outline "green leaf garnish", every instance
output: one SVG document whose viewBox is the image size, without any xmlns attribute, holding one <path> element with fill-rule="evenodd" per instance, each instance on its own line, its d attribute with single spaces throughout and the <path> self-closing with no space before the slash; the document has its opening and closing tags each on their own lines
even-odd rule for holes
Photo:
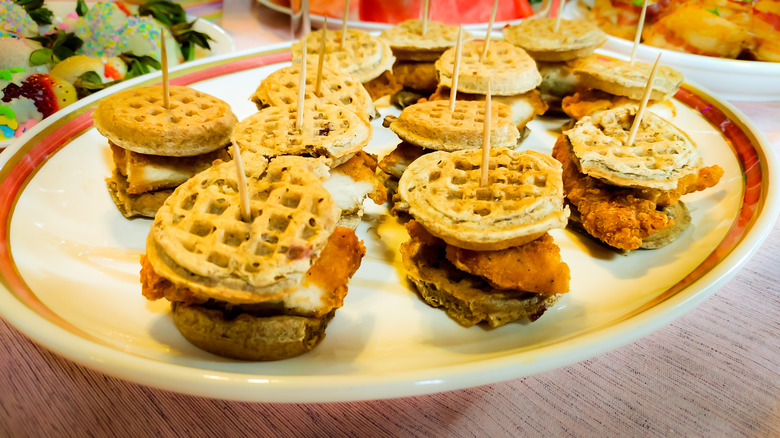
<svg viewBox="0 0 780 438">
<path fill-rule="evenodd" d="M 712 9 L 705 9 L 706 11 L 711 13 L 717 16 L 720 16 L 720 14 L 717 6 Z"/>
<path fill-rule="evenodd" d="M 59 28 L 55 33 L 28 38 L 38 42 L 46 49 L 50 49 L 51 53 L 48 62 L 55 64 L 69 57 L 74 56 L 83 44 L 83 41 L 72 32 L 67 32 Z M 39 60 L 43 58 L 35 58 Z M 38 49 L 37 52 L 43 49 Z"/>
<path fill-rule="evenodd" d="M 53 12 L 48 9 L 43 7 L 44 0 L 14 0 L 16 4 L 24 8 L 30 17 L 34 21 L 39 25 L 48 25 L 52 24 Z"/>
<path fill-rule="evenodd" d="M 643 6 L 644 4 L 644 0 L 632 0 L 632 5 L 639 6 Z"/>
<path fill-rule="evenodd" d="M 118 55 L 125 63 L 128 67 L 128 71 L 124 79 L 129 79 L 135 77 L 151 72 L 153 70 L 160 70 L 162 67 L 160 62 L 150 56 L 136 56 L 129 52 Z"/>
<path fill-rule="evenodd" d="M 145 16 L 151 16 L 168 27 L 171 27 L 177 24 L 184 23 L 186 22 L 186 12 L 180 4 L 165 0 L 151 0 L 142 5 L 139 6 L 138 15 Z"/>
<path fill-rule="evenodd" d="M 47 64 L 52 62 L 53 51 L 49 48 L 42 48 L 32 52 L 29 57 L 29 62 L 30 66 L 38 66 Z"/>
<path fill-rule="evenodd" d="M 78 0 L 77 3 L 75 11 L 79 17 L 83 17 L 87 14 L 89 9 L 88 8 L 84 0 Z"/>
<path fill-rule="evenodd" d="M 170 28 L 172 34 L 175 40 L 179 43 L 184 59 L 188 61 L 195 59 L 195 49 L 197 45 L 205 49 L 210 50 L 209 42 L 214 40 L 206 33 L 196 31 L 192 29 L 195 21 L 188 23 L 187 22 L 176 24 Z"/>
</svg>

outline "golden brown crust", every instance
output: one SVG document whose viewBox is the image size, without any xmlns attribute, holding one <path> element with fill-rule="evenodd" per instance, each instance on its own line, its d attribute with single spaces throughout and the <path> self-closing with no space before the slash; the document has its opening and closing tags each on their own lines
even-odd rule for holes
<svg viewBox="0 0 780 438">
<path fill-rule="evenodd" d="M 101 100 L 93 115 L 95 126 L 102 135 L 115 144 L 125 149 L 144 154 L 170 156 L 193 156 L 213 151 L 229 144 L 233 127 L 238 121 L 227 103 L 215 97 L 188 87 L 178 86 L 170 86 L 170 106 L 167 110 L 163 105 L 162 86 L 152 86 L 127 90 L 114 94 Z"/>
</svg>

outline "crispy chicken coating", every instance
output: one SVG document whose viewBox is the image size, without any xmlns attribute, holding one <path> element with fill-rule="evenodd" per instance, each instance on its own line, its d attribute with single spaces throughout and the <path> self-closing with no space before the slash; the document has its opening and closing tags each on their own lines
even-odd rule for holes
<svg viewBox="0 0 780 438">
<path fill-rule="evenodd" d="M 607 93 L 603 91 L 592 89 L 587 89 L 574 93 L 573 95 L 564 97 L 561 104 L 563 112 L 575 120 L 578 120 L 586 116 L 592 115 L 596 112 L 624 106 L 632 105 L 635 107 L 639 107 L 639 102 L 623 96 L 618 96 Z M 653 101 L 648 101 L 648 105 L 651 105 Z"/>
<path fill-rule="evenodd" d="M 583 227 L 591 235 L 618 249 L 631 250 L 639 248 L 645 238 L 664 228 L 671 226 L 673 221 L 663 213 L 656 210 L 656 202 L 638 197 L 636 190 L 608 185 L 601 181 L 581 173 L 570 150 L 566 136 L 561 134 L 556 142 L 551 155 L 562 163 L 564 191 L 569 201 L 576 206 L 580 213 Z"/>
<path fill-rule="evenodd" d="M 569 291 L 570 271 L 568 265 L 561 260 L 559 247 L 553 242 L 553 237 L 546 233 L 542 237 L 521 246 L 495 251 L 472 251 L 448 245 L 446 251 L 447 259 L 459 269 L 484 278 L 494 287 L 501 289 L 517 289 L 546 295 L 561 294 Z"/>
<path fill-rule="evenodd" d="M 381 170 L 394 177 L 400 178 L 407 167 L 416 159 L 428 152 L 421 147 L 402 141 L 395 149 L 382 158 L 378 165 Z"/>
<path fill-rule="evenodd" d="M 337 167 L 334 171 L 342 173 L 350 177 L 356 182 L 364 181 L 368 182 L 372 185 L 373 189 L 367 196 L 378 205 L 384 204 L 387 200 L 387 192 L 385 187 L 381 181 L 376 175 L 377 159 L 363 151 L 359 151 L 356 155 L 346 162 Z"/>
</svg>

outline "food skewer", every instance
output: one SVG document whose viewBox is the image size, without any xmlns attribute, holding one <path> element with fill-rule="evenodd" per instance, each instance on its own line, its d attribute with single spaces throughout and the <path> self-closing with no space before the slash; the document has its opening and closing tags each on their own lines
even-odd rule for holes
<svg viewBox="0 0 780 438">
<path fill-rule="evenodd" d="M 349 12 L 349 7 L 350 3 L 349 0 L 345 0 L 345 7 L 342 22 L 342 36 L 340 42 L 341 47 L 343 51 L 346 42 L 347 30 L 347 20 Z M 323 25 L 323 28 L 326 28 L 326 20 Z M 327 20 L 327 16 L 325 16 L 324 19 Z M 324 35 L 323 40 L 324 42 Z"/>
<path fill-rule="evenodd" d="M 660 52 L 652 68 L 639 109 L 636 114 L 629 133 L 629 137 L 627 142 L 627 146 L 632 146 L 646 108 L 653 86 L 653 84 L 658 68 L 661 55 Z"/>
<path fill-rule="evenodd" d="M 249 198 L 247 182 L 243 161 L 241 157 L 240 147 L 236 143 L 232 143 L 232 153 L 236 168 L 239 194 L 241 218 L 245 222 L 249 222 L 251 218 L 249 203 Z"/>
<path fill-rule="evenodd" d="M 424 37 L 427 32 L 428 24 L 429 12 L 429 8 L 430 4 L 429 0 L 424 0 L 423 8 L 422 27 L 422 34 Z"/>
<path fill-rule="evenodd" d="M 316 78 L 315 93 L 318 97 L 321 97 L 321 87 L 323 66 L 325 57 L 326 45 L 327 23 L 327 16 L 325 16 L 323 22 L 322 38 L 319 53 L 318 65 Z M 346 34 L 346 20 L 344 23 L 344 30 L 342 36 L 342 45 L 343 47 L 344 37 Z"/>
<path fill-rule="evenodd" d="M 491 13 L 490 18 L 487 29 L 485 39 L 483 50 L 480 57 L 480 62 L 484 62 L 486 56 L 488 51 L 490 40 L 491 35 L 495 19 L 496 14 L 497 12 L 498 0 L 494 0 L 493 7 Z"/>
<path fill-rule="evenodd" d="M 298 93 L 296 127 L 298 130 L 302 130 L 304 101 L 305 97 L 306 74 L 307 58 L 307 46 L 304 39 L 302 46 L 302 53 L 298 89 Z"/>
<path fill-rule="evenodd" d="M 160 31 L 161 57 L 162 80 L 163 94 L 163 104 L 164 108 L 169 109 L 170 107 L 170 97 L 169 84 L 168 71 L 167 52 L 165 40 L 164 30 L 161 26 Z"/>
<path fill-rule="evenodd" d="M 458 36 L 456 46 L 456 51 L 455 60 L 453 65 L 452 82 L 452 87 L 450 93 L 449 111 L 454 111 L 457 92 L 459 70 L 461 57 L 462 53 L 462 45 L 463 29 L 462 24 L 459 28 Z"/>
<path fill-rule="evenodd" d="M 647 0 L 644 0 L 639 20 L 637 24 L 637 28 L 634 41 L 630 60 L 629 64 L 632 65 L 634 64 L 636 57 L 637 50 L 640 42 L 643 26 L 645 19 L 647 7 Z"/>
<path fill-rule="evenodd" d="M 482 155 L 480 187 L 486 187 L 488 182 L 490 147 L 491 101 L 491 91 L 490 80 L 487 85 L 487 93 L 485 97 L 485 110 L 483 126 L 483 134 Z"/>
<path fill-rule="evenodd" d="M 554 32 L 558 33 L 560 26 L 561 21 L 564 5 L 565 7 L 565 0 L 560 0 L 556 15 L 556 19 L 554 27 Z"/>
</svg>

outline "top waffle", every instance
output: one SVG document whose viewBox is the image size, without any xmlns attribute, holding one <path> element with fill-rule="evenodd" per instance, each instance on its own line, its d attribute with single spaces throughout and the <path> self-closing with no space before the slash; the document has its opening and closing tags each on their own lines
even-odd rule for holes
<svg viewBox="0 0 780 438">
<path fill-rule="evenodd" d="M 457 247 L 474 250 L 500 250 L 532 241 L 551 229 L 565 227 L 569 213 L 563 202 L 564 197 L 560 163 L 551 157 L 534 151 L 516 152 L 502 148 L 490 150 L 488 186 L 480 187 L 482 150 L 467 150 L 450 153 L 436 152 L 424 155 L 411 163 L 399 181 L 399 196 L 409 205 L 411 214 L 432 234 Z"/>
<path fill-rule="evenodd" d="M 484 46 L 484 42 L 471 41 L 463 44 L 462 49 L 458 83 L 458 91 L 469 93 L 486 94 L 488 81 L 490 82 L 492 95 L 504 95 L 502 96 L 521 94 L 535 88 L 540 84 L 542 79 L 532 58 L 522 49 L 504 41 L 491 41 L 484 62 L 480 62 L 480 57 Z M 451 87 L 453 67 L 457 48 L 453 47 L 447 50 L 435 63 L 440 85 Z"/>
<path fill-rule="evenodd" d="M 323 67 L 320 89 L 320 96 L 315 95 L 317 70 L 316 65 L 308 64 L 307 69 L 305 100 L 341 105 L 366 118 L 373 118 L 376 112 L 372 99 L 361 83 L 352 77 L 337 70 Z M 296 64 L 275 71 L 263 80 L 251 98 L 260 108 L 267 106 L 285 106 L 297 104 L 300 65 Z"/>
<path fill-rule="evenodd" d="M 554 32 L 556 18 L 540 18 L 525 20 L 516 25 L 504 27 L 503 33 L 507 41 L 526 50 L 531 57 L 538 61 L 558 62 L 567 61 L 588 55 L 607 41 L 605 33 L 599 29 L 595 23 L 584 20 L 573 20 L 561 19 L 559 30 Z"/>
<path fill-rule="evenodd" d="M 677 187 L 677 181 L 684 176 L 697 172 L 701 164 L 701 159 L 694 144 L 686 134 L 664 119 L 647 111 L 643 117 L 633 145 L 629 147 L 626 144 L 636 111 L 635 108 L 622 107 L 601 112 L 594 116 L 587 116 L 577 122 L 574 128 L 564 132 L 571 142 L 573 152 L 579 160 L 581 171 L 586 174 L 618 186 L 669 190 Z"/>
<path fill-rule="evenodd" d="M 236 125 L 231 141 L 240 147 L 243 153 L 272 157 L 287 155 L 303 155 L 323 159 L 329 166 L 334 167 L 345 162 L 361 149 L 366 146 L 371 136 L 372 128 L 370 123 L 344 107 L 323 103 L 305 101 L 304 106 L 303 129 L 296 128 L 297 106 L 293 105 L 284 107 L 268 107 L 243 120 Z"/>
<path fill-rule="evenodd" d="M 118 146 L 139 153 L 166 156 L 192 156 L 210 152 L 223 147 L 229 143 L 232 130 L 237 120 L 227 103 L 215 97 L 188 87 L 178 86 L 170 86 L 170 106 L 167 110 L 163 105 L 163 89 L 159 85 L 122 91 L 102 99 L 93 114 L 94 123 L 98 131 L 109 140 Z"/>
<path fill-rule="evenodd" d="M 574 70 L 574 74 L 578 77 L 582 86 L 601 90 L 616 95 L 624 96 L 637 100 L 641 100 L 652 69 L 652 64 L 636 61 L 632 66 L 628 61 L 602 58 L 592 54 L 578 63 Z M 653 85 L 650 99 L 656 101 L 664 100 L 674 94 L 678 90 L 684 79 L 681 73 L 667 66 L 659 66 Z"/>
<path fill-rule="evenodd" d="M 476 101 L 456 101 L 454 112 L 449 110 L 449 101 L 440 100 L 420 103 L 405 107 L 397 119 L 390 119 L 389 128 L 406 142 L 425 148 L 443 151 L 453 151 L 478 148 L 482 148 L 485 112 L 485 103 Z M 512 109 L 504 104 L 492 102 L 491 107 L 490 146 L 516 148 L 520 133 L 512 120 Z"/>
<path fill-rule="evenodd" d="M 178 286 L 187 288 L 200 298 L 214 298 L 232 303 L 250 303 L 276 299 L 299 285 L 304 275 L 325 245 L 336 224 L 340 212 L 321 183 L 321 177 L 327 174 L 327 168 L 316 160 L 299 157 L 281 157 L 268 164 L 263 158 L 245 162 L 251 217 L 248 222 L 242 221 L 235 162 L 218 164 L 192 178 L 176 189 L 157 213 L 147 240 L 147 256 L 155 271 Z"/>
<path fill-rule="evenodd" d="M 407 20 L 389 29 L 384 30 L 378 37 L 387 42 L 393 51 L 394 55 L 400 60 L 427 61 L 434 61 L 447 49 L 456 45 L 459 28 L 434 21 L 429 21 L 425 36 L 422 32 L 422 20 Z M 474 36 L 464 31 L 463 41 L 470 41 Z"/>
<path fill-rule="evenodd" d="M 327 61 L 337 63 L 342 71 L 352 76 L 363 84 L 380 76 L 383 72 L 391 69 L 395 59 L 390 48 L 386 42 L 363 31 L 348 29 L 347 37 L 343 48 L 341 44 L 342 30 L 327 31 L 325 51 L 333 61 Z M 319 53 L 322 39 L 322 30 L 309 33 L 306 39 L 307 53 Z M 297 42 L 292 45 L 293 60 L 300 59 L 302 52 L 301 42 Z"/>
</svg>

